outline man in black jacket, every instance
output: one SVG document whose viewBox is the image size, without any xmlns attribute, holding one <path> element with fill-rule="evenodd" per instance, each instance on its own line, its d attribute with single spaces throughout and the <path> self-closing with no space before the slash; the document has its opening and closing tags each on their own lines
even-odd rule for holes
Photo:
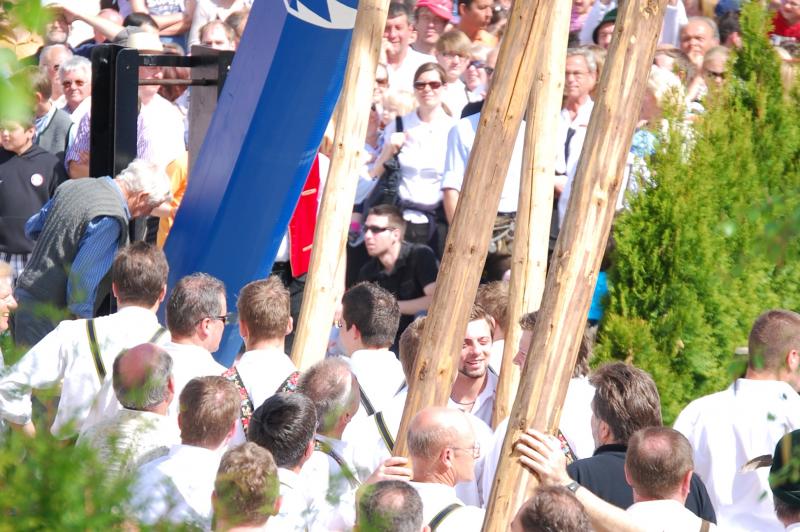
<svg viewBox="0 0 800 532">
<path fill-rule="evenodd" d="M 568 474 L 578 483 L 606 501 L 624 509 L 633 505 L 633 492 L 631 486 L 627 483 L 624 470 L 628 440 L 637 430 L 647 427 L 662 425 L 659 394 L 653 379 L 647 372 L 621 362 L 616 362 L 599 367 L 589 379 L 596 390 L 592 405 L 592 431 L 597 449 L 592 457 L 576 461 L 568 466 Z M 690 490 L 685 506 L 691 511 L 707 521 L 716 523 L 716 515 L 704 485 L 697 475 L 692 475 Z"/>
</svg>

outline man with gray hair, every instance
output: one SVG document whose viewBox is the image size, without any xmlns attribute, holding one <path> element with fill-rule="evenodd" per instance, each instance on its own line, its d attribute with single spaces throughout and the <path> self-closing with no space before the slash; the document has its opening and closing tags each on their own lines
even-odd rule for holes
<svg viewBox="0 0 800 532">
<path fill-rule="evenodd" d="M 412 464 L 414 481 L 410 483 L 419 493 L 423 501 L 423 523 L 440 532 L 467 532 L 480 530 L 484 519 L 484 509 L 466 505 L 456 496 L 455 484 L 474 480 L 475 460 L 480 457 L 480 446 L 477 442 L 472 426 L 465 413 L 455 409 L 438 407 L 429 407 L 422 410 L 412 419 L 408 433 L 408 446 Z"/>
<path fill-rule="evenodd" d="M 84 443 L 96 449 L 101 462 L 114 473 L 130 473 L 140 464 L 166 454 L 171 446 L 180 442 L 180 436 L 177 424 L 167 416 L 167 410 L 174 397 L 174 382 L 172 374 L 172 359 L 164 349 L 152 343 L 145 343 L 124 351 L 114 360 L 112 381 L 115 394 L 122 407 L 113 417 L 106 419 L 91 427 L 79 437 L 78 443 Z"/>
<path fill-rule="evenodd" d="M 680 45 L 680 49 L 687 54 L 692 62 L 698 69 L 702 68 L 703 60 L 706 53 L 712 48 L 720 44 L 719 37 L 719 31 L 716 23 L 711 18 L 700 16 L 695 16 L 689 18 L 687 23 L 681 27 L 679 35 Z"/>
<path fill-rule="evenodd" d="M 171 335 L 171 341 L 164 346 L 172 357 L 174 362 L 173 373 L 175 381 L 175 392 L 178 396 L 189 381 L 197 377 L 221 375 L 227 369 L 215 361 L 211 354 L 218 349 L 226 325 L 234 316 L 227 311 L 225 285 L 218 279 L 205 273 L 195 273 L 180 279 L 172 291 L 168 300 L 166 310 L 166 323 Z M 178 406 L 173 404 L 168 411 L 173 418 L 178 416 Z"/>
<path fill-rule="evenodd" d="M 39 68 L 46 73 L 52 84 L 52 94 L 51 98 L 57 107 L 63 106 L 63 97 L 62 86 L 58 74 L 60 66 L 73 56 L 73 54 L 69 47 L 63 44 L 54 44 L 43 47 L 39 56 Z"/>
<path fill-rule="evenodd" d="M 88 112 L 91 105 L 90 99 L 92 83 L 92 68 L 91 61 L 82 56 L 74 56 L 61 64 L 58 73 L 58 79 L 63 91 L 64 101 L 63 110 L 69 114 L 74 124 L 78 124 L 83 116 Z"/>
<path fill-rule="evenodd" d="M 29 219 L 25 227 L 26 236 L 36 241 L 28 263 L 19 278 L 15 295 L 20 305 L 13 330 L 17 345 L 33 345 L 54 328 L 57 321 L 42 315 L 42 307 L 66 308 L 71 315 L 82 318 L 97 316 L 99 307 L 110 293 L 110 270 L 116 251 L 129 242 L 129 221 L 134 218 L 145 216 L 171 196 L 170 181 L 166 174 L 152 163 L 135 159 L 115 179 L 108 176 L 92 179 L 83 179 L 66 182 L 56 190 L 54 197 L 45 204 L 40 211 Z"/>
<path fill-rule="evenodd" d="M 420 496 L 416 490 L 406 482 L 394 480 L 385 480 L 369 486 L 365 486 L 359 490 L 357 501 L 357 514 L 356 529 L 373 532 L 419 532 L 424 530 L 422 515 L 423 504 Z"/>
</svg>

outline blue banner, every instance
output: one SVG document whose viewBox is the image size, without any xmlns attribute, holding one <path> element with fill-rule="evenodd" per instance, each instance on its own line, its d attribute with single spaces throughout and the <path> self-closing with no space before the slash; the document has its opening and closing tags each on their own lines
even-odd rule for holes
<svg viewBox="0 0 800 532">
<path fill-rule="evenodd" d="M 190 175 L 186 193 L 165 247 L 170 266 L 169 287 L 173 287 L 179 278 L 194 272 L 205 272 L 221 279 L 226 284 L 229 309 L 235 308 L 236 295 L 247 282 L 266 276 L 269 272 L 341 89 L 357 0 L 283 0 L 261 0 L 254 2 L 248 23 L 201 150 Z M 229 366 L 241 345 L 237 326 L 229 326 L 215 358 Z"/>
</svg>

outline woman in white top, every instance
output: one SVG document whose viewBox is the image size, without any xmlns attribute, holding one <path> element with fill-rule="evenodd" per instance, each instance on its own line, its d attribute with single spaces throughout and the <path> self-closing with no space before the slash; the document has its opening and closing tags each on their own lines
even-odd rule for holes
<svg viewBox="0 0 800 532">
<path fill-rule="evenodd" d="M 402 117 L 402 132 L 397 132 L 395 122 L 387 124 L 384 134 L 384 146 L 371 172 L 372 177 L 378 177 L 383 170 L 383 164 L 397 153 L 402 175 L 399 185 L 400 208 L 407 223 L 405 241 L 428 244 L 440 257 L 445 234 L 444 218 L 441 206 L 441 183 L 443 174 L 448 133 L 454 122 L 453 118 L 444 107 L 442 98 L 446 88 L 446 74 L 443 68 L 435 63 L 425 63 L 418 68 L 414 76 L 414 87 L 418 108 Z"/>
</svg>

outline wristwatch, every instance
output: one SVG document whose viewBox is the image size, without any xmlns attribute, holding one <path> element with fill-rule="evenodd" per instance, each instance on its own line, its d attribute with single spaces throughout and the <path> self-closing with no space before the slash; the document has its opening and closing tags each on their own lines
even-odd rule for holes
<svg viewBox="0 0 800 532">
<path fill-rule="evenodd" d="M 564 487 L 571 491 L 572 493 L 576 493 L 576 492 L 581 486 L 578 482 L 573 480 L 573 481 L 568 484 Z"/>
</svg>

